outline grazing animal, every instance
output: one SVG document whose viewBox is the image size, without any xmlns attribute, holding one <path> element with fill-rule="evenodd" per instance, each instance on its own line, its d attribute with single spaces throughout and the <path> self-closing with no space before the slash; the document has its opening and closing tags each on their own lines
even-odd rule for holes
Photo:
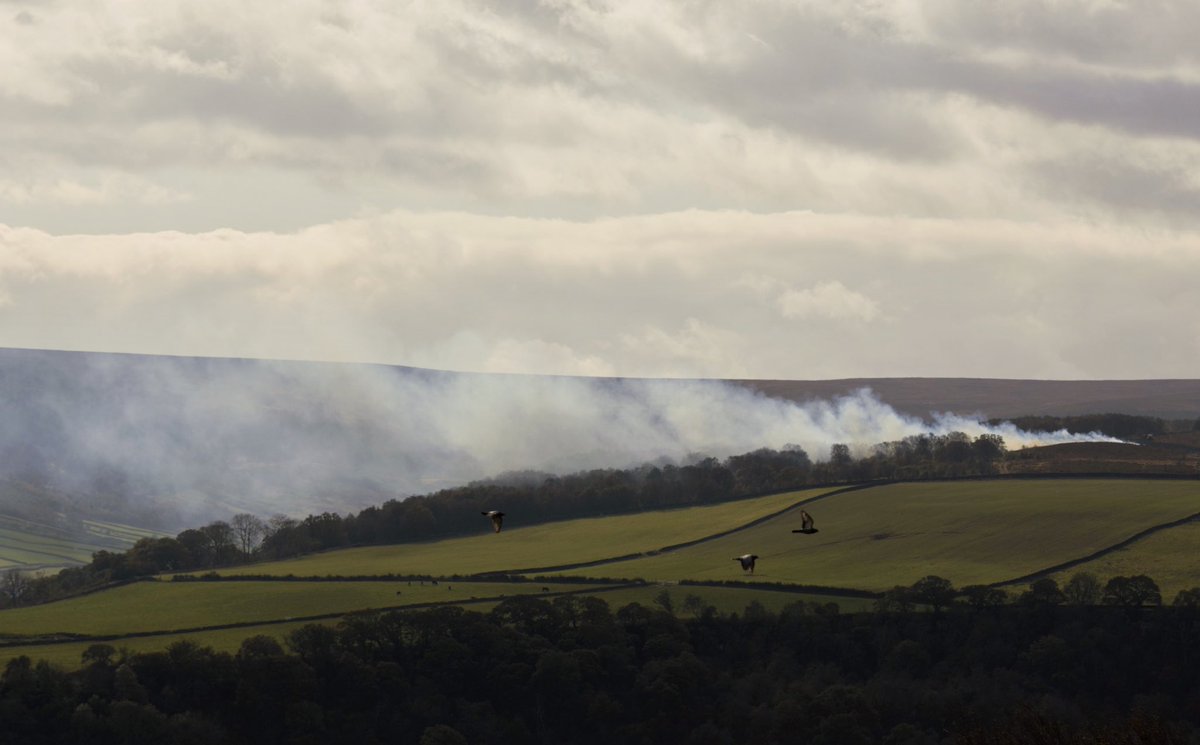
<svg viewBox="0 0 1200 745">
<path fill-rule="evenodd" d="M 490 518 L 493 524 L 495 534 L 498 533 L 502 530 L 502 524 L 505 513 L 495 510 L 481 512 L 481 514 Z"/>
<path fill-rule="evenodd" d="M 396 596 L 400 596 L 402 593 L 403 592 L 398 590 L 395 594 Z"/>
<path fill-rule="evenodd" d="M 739 557 L 734 557 L 732 560 L 740 562 L 742 568 L 752 574 L 754 572 L 756 560 L 760 557 L 756 555 L 750 554 L 746 554 Z"/>
<path fill-rule="evenodd" d="M 811 534 L 819 531 L 815 530 L 813 518 L 805 511 L 801 509 L 800 513 L 802 528 L 791 532 L 798 533 Z"/>
</svg>

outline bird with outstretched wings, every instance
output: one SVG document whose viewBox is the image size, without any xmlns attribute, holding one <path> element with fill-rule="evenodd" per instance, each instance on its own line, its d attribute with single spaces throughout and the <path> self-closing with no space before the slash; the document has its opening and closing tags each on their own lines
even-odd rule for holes
<svg viewBox="0 0 1200 745">
<path fill-rule="evenodd" d="M 756 561 L 759 557 L 756 555 L 750 554 L 746 554 L 741 556 L 732 558 L 732 560 L 739 561 L 743 570 L 747 571 L 752 574 L 754 572 Z"/>
<path fill-rule="evenodd" d="M 481 512 L 482 515 L 490 518 L 492 522 L 495 534 L 501 532 L 503 520 L 505 513 L 497 510 L 490 510 Z"/>
</svg>

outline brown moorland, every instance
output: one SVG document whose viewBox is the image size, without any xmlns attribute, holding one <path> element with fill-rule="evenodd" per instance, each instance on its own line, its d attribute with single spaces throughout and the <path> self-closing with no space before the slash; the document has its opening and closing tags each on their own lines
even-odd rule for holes
<svg viewBox="0 0 1200 745">
<path fill-rule="evenodd" d="M 730 381 L 773 397 L 802 402 L 845 395 L 869 387 L 883 401 L 902 413 L 924 418 L 935 412 L 953 412 L 966 415 L 979 413 L 983 418 L 1007 418 L 1030 415 L 1062 416 L 1105 413 L 1118 413 L 1174 419 L 1200 418 L 1200 379 L 1134 380 L 1038 380 L 959 378 L 849 378 L 836 380 L 738 380 Z"/>
</svg>

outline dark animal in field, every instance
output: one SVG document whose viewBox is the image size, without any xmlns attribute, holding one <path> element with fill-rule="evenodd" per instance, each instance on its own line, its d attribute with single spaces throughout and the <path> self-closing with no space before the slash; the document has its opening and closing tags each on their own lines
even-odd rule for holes
<svg viewBox="0 0 1200 745">
<path fill-rule="evenodd" d="M 551 588 L 544 586 L 541 589 L 542 592 L 549 592 Z"/>
<path fill-rule="evenodd" d="M 791 531 L 795 533 L 811 534 L 818 532 L 815 528 L 813 518 L 805 511 L 801 509 L 800 514 L 802 526 L 801 529 Z"/>
<path fill-rule="evenodd" d="M 746 554 L 739 557 L 735 557 L 731 560 L 739 561 L 743 570 L 748 571 L 753 574 L 755 567 L 756 560 L 760 557 L 756 555 L 750 554 Z"/>
<path fill-rule="evenodd" d="M 396 591 L 395 595 L 398 596 L 400 596 L 402 593 L 402 591 Z"/>
<path fill-rule="evenodd" d="M 490 518 L 493 524 L 494 532 L 499 533 L 502 528 L 502 524 L 505 513 L 495 510 L 481 512 L 481 514 Z"/>
</svg>

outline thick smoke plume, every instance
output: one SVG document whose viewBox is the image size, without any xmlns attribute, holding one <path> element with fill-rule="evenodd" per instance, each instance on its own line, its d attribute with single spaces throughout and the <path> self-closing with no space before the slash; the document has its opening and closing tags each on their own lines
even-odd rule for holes
<svg viewBox="0 0 1200 745">
<path fill-rule="evenodd" d="M 990 427 L 973 418 L 941 413 L 926 421 L 898 413 L 866 389 L 834 400 L 799 404 L 765 396 L 733 384 L 711 381 L 634 380 L 458 374 L 379 366 L 7 351 L 0 355 L 0 389 L 8 414 L 0 431 L 6 477 L 43 482 L 79 510 L 176 527 L 241 512 L 301 514 L 324 510 L 344 511 L 520 469 L 566 472 L 599 467 L 626 467 L 660 459 L 682 461 L 699 454 L 721 457 L 761 448 L 800 445 L 816 460 L 827 458 L 831 444 L 846 443 L 861 454 L 874 444 L 923 433 L 1000 434 L 1009 448 L 1102 437 L 1023 432 L 1011 426 Z"/>
</svg>

